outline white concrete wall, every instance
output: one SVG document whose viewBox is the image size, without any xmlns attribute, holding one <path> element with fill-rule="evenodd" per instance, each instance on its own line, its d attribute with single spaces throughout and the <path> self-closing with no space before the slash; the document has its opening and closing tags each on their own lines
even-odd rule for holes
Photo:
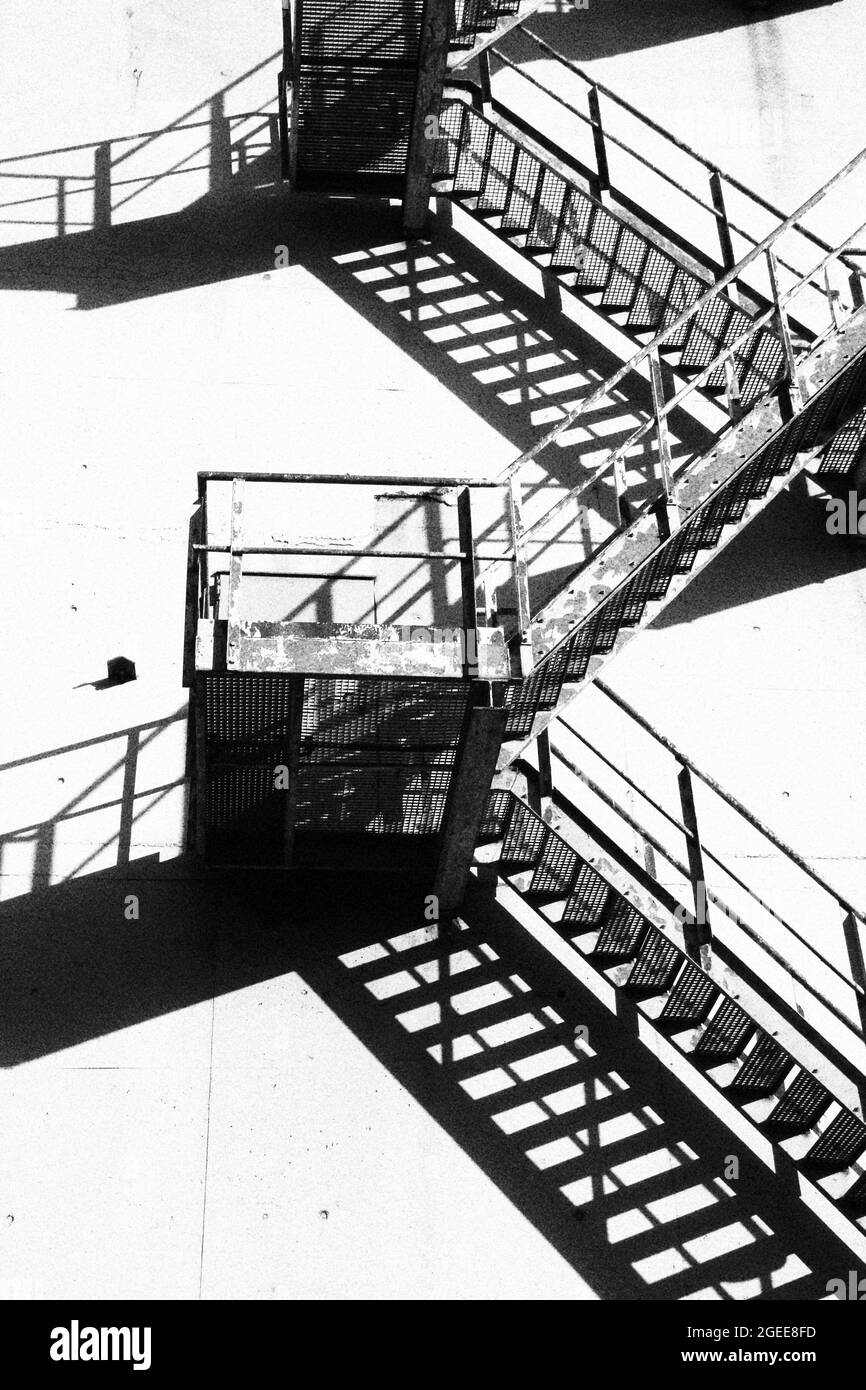
<svg viewBox="0 0 866 1390">
<path fill-rule="evenodd" d="M 183 727 L 180 677 L 186 527 L 197 468 L 345 468 L 347 453 L 359 471 L 496 467 L 514 455 L 510 441 L 300 264 L 272 273 L 269 223 L 254 272 L 81 312 L 74 274 L 50 289 L 1 291 L 0 382 L 4 674 L 0 705 L 4 772 L 0 895 L 7 906 L 35 889 L 117 864 L 127 729 L 143 728 L 128 858 L 179 853 L 183 798 Z M 0 1229 L 0 1288 L 26 1296 L 348 1296 L 365 1281 L 375 1297 L 589 1297 L 589 1289 L 319 1000 L 290 975 L 138 1023 L 5 1071 L 0 1087 L 13 1148 L 4 1148 L 2 1201 L 14 1220 Z M 677 620 L 635 642 L 616 668 L 615 683 L 641 710 L 839 883 L 866 898 L 862 835 L 866 762 L 856 729 L 863 686 L 866 588 L 861 567 L 823 534 L 820 509 L 780 500 L 761 537 L 744 539 L 678 606 Z M 31 12 L 7 5 L 0 19 L 0 157 L 162 128 L 203 109 L 210 97 L 277 52 L 280 30 L 278 4 L 54 1 Z M 854 147 L 863 97 L 857 56 L 862 0 L 617 54 L 617 2 L 596 0 L 593 24 L 608 10 L 611 54 L 594 62 L 600 75 L 766 192 L 789 203 L 823 177 Z M 226 111 L 253 110 L 272 101 L 276 60 L 229 94 Z M 108 657 L 122 653 L 137 661 L 138 681 L 112 690 L 92 689 Z M 83 934 L 81 911 L 65 920 L 49 894 L 36 900 L 40 921 Z M 99 919 L 124 930 L 123 901 L 115 884 Z M 169 181 L 146 205 L 149 215 L 179 206 Z M 204 193 L 206 172 L 193 169 L 180 202 Z M 349 1216 L 327 1245 L 329 1200 Z M 170 893 L 152 899 L 154 914 L 182 912 Z M 375 1234 L 379 1244 L 373 1273 L 366 1253 Z M 140 882 L 133 863 L 117 881 Z M 302 1050 L 310 1070 L 293 1069 Z"/>
</svg>

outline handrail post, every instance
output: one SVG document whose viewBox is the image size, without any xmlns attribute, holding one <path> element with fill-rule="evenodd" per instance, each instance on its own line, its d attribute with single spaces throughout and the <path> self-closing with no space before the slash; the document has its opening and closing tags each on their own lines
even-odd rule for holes
<svg viewBox="0 0 866 1390">
<path fill-rule="evenodd" d="M 518 626 L 519 653 L 518 657 L 519 669 L 514 673 L 519 676 L 528 675 L 534 663 L 530 632 L 531 616 L 527 559 L 522 518 L 522 487 L 516 473 L 509 478 L 506 497 L 508 522 L 513 559 L 516 610 Z"/>
<path fill-rule="evenodd" d="M 625 458 L 622 453 L 618 453 L 614 461 L 613 473 L 615 486 L 618 521 L 620 528 L 629 526 L 633 518 L 633 512 L 628 493 L 629 492 Z"/>
<path fill-rule="evenodd" d="M 795 411 L 801 408 L 803 403 L 802 393 L 799 381 L 786 308 L 781 302 L 776 258 L 772 246 L 768 246 L 766 252 L 768 270 L 775 312 L 774 322 L 782 344 L 785 360 L 788 391 Z"/>
<path fill-rule="evenodd" d="M 610 190 L 610 179 L 604 131 L 601 118 L 598 87 L 594 84 L 588 88 L 587 96 L 592 129 L 597 171 L 594 181 L 594 192 L 601 201 L 602 194 Z"/>
<path fill-rule="evenodd" d="M 824 266 L 823 274 L 823 278 L 825 286 L 825 296 L 827 299 L 834 330 L 837 331 L 842 327 L 842 319 L 839 310 L 839 292 L 833 288 L 830 282 L 829 269 L 829 264 Z"/>
<path fill-rule="evenodd" d="M 715 211 L 723 268 L 726 273 L 734 268 L 737 263 L 733 247 L 720 172 L 712 166 L 709 170 L 709 184 L 711 200 Z M 736 303 L 740 303 L 735 281 L 729 286 L 729 295 Z"/>
<path fill-rule="evenodd" d="M 680 521 L 679 509 L 672 500 L 672 461 L 667 417 L 664 413 L 665 393 L 663 374 L 658 348 L 654 348 L 649 356 L 650 377 L 661 481 L 663 491 L 658 500 L 656 513 L 662 540 L 666 540 L 679 527 Z"/>
<path fill-rule="evenodd" d="M 850 272 L 849 279 L 849 284 L 852 297 L 852 303 L 854 310 L 864 307 L 866 304 L 866 293 L 864 293 L 863 276 L 855 269 Z"/>
<path fill-rule="evenodd" d="M 471 497 L 469 487 L 463 487 L 458 495 L 457 503 L 459 543 L 462 556 L 460 563 L 462 613 L 463 679 L 471 679 L 478 676 L 478 623 L 476 566 L 471 511 Z"/>
<path fill-rule="evenodd" d="M 482 107 L 489 107 L 492 103 L 491 74 L 489 50 L 485 48 L 478 56 L 479 81 L 481 89 Z"/>
<path fill-rule="evenodd" d="M 678 784 L 684 826 L 687 831 L 686 842 L 689 870 L 695 906 L 695 922 L 683 924 L 688 954 L 705 968 L 709 968 L 711 960 L 712 931 L 709 916 L 705 874 L 691 774 L 687 766 L 679 761 Z"/>
</svg>

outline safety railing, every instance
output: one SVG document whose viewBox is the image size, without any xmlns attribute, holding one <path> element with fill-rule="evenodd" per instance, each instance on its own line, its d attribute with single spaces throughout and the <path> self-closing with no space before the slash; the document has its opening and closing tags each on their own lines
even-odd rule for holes
<svg viewBox="0 0 866 1390">
<path fill-rule="evenodd" d="M 432 561 L 445 572 L 450 567 L 459 567 L 460 632 L 463 638 L 464 674 L 471 674 L 472 658 L 478 651 L 477 627 L 497 624 L 490 589 L 479 578 L 483 564 L 516 564 L 509 506 L 510 487 L 495 478 L 428 475 L 327 474 L 303 472 L 246 473 L 210 470 L 198 474 L 199 516 L 194 536 L 190 537 L 187 586 L 188 613 L 204 619 L 216 617 L 222 611 L 221 594 L 238 591 L 245 557 L 298 557 L 324 559 L 331 557 L 342 565 L 322 578 L 323 589 L 350 572 L 355 562 L 362 561 L 367 569 L 381 561 L 419 561 L 415 568 L 401 574 L 400 584 L 416 579 Z M 399 522 L 381 530 L 374 541 L 361 544 L 320 543 L 302 541 L 261 544 L 244 535 L 240 521 L 245 485 L 375 488 L 421 499 L 433 488 L 456 493 L 457 536 L 444 538 L 439 548 L 387 544 L 389 533 Z M 483 535 L 495 550 L 480 545 L 473 519 L 472 493 L 477 490 L 493 494 L 492 519 L 488 519 Z M 209 488 L 221 484 L 231 489 L 231 505 L 220 514 L 219 535 L 210 536 Z M 520 675 L 518 653 L 512 653 L 515 677 Z M 394 595 L 385 592 L 379 601 L 385 605 Z M 427 630 L 420 624 L 412 624 L 413 632 Z M 187 668 L 191 670 L 192 652 L 187 652 Z M 188 636 L 195 629 L 188 623 Z M 217 569 L 221 558 L 227 563 Z"/>
<path fill-rule="evenodd" d="M 532 447 L 522 453 L 501 475 L 511 488 L 510 504 L 516 548 L 515 568 L 523 588 L 517 597 L 520 633 L 524 640 L 532 607 L 529 588 L 533 573 L 528 548 L 536 540 L 542 553 L 550 542 L 535 535 L 567 507 L 573 507 L 605 478 L 613 482 L 621 530 L 649 511 L 657 516 L 660 544 L 669 541 L 679 523 L 670 502 L 673 487 L 705 449 L 673 467 L 670 444 L 670 415 L 688 406 L 695 392 L 711 383 L 723 388 L 727 419 L 719 434 L 738 421 L 757 396 L 748 375 L 770 331 L 778 342 L 778 370 L 766 376 L 761 395 L 777 389 L 786 393 L 786 413 L 795 415 L 804 407 L 799 367 L 805 356 L 838 330 L 864 303 L 863 279 L 866 265 L 845 255 L 866 232 L 865 221 L 821 255 L 807 271 L 784 288 L 779 274 L 780 255 L 788 232 L 799 233 L 803 217 L 838 193 L 853 175 L 866 173 L 865 148 L 681 312 L 666 311 L 664 325 L 638 352 L 557 421 Z M 454 182 L 456 197 L 466 181 L 465 169 L 481 170 L 470 186 L 486 186 L 491 170 L 500 187 L 498 201 L 506 228 L 515 199 L 525 208 L 533 229 L 528 237 L 534 251 L 548 250 L 555 264 L 558 247 L 570 237 L 572 263 L 579 266 L 582 253 L 600 255 L 598 248 L 572 229 L 569 219 L 581 220 L 588 195 L 508 125 L 459 99 L 443 109 L 438 173 Z M 653 412 L 577 486 L 560 494 L 556 502 L 528 524 L 523 521 L 523 471 L 566 431 L 570 431 L 631 374 L 638 372 L 650 378 Z M 660 354 L 682 348 L 689 335 L 698 333 L 709 344 L 703 365 L 667 400 L 664 395 Z M 654 449 L 657 465 L 656 492 L 637 506 L 629 495 L 625 460 L 647 439 Z M 732 292 L 746 269 L 763 261 L 771 288 L 770 307 L 748 316 L 740 310 Z M 791 324 L 802 293 L 811 290 L 823 283 L 824 322 L 815 324 L 809 343 L 796 346 Z M 828 279 L 829 266 L 842 263 L 850 276 L 851 304 L 844 311 Z M 637 269 L 632 274 L 635 296 L 645 289 Z M 543 206 L 557 180 L 552 213 Z M 544 231 L 538 232 L 540 208 L 545 214 Z M 740 387 L 745 380 L 749 385 L 745 400 Z M 866 190 L 856 200 L 866 206 Z M 855 249 L 850 255 L 859 259 L 865 254 Z"/>
<path fill-rule="evenodd" d="M 722 943 L 789 1009 L 804 1019 L 817 1037 L 829 1039 L 866 1074 L 866 970 L 864 964 L 866 913 L 830 884 L 798 853 L 600 679 L 595 681 L 592 702 L 582 704 L 580 725 L 563 715 L 550 729 L 551 739 L 538 763 L 542 795 L 551 796 L 556 785 L 567 790 L 567 797 L 621 847 L 633 835 L 651 881 L 662 885 L 683 906 L 678 913 L 698 944 L 711 952 L 714 941 Z M 761 892 L 748 881 L 754 863 L 761 864 Z"/>
<path fill-rule="evenodd" d="M 509 54 L 500 42 L 478 57 L 481 90 L 494 109 L 504 111 L 493 92 L 493 77 L 508 78 L 508 99 L 522 108 L 523 88 L 533 89 L 532 125 L 543 140 L 549 131 L 558 138 L 555 148 L 587 175 L 598 195 L 623 208 L 688 255 L 713 279 L 732 268 L 785 216 L 784 212 L 592 76 L 522 23 L 508 38 L 520 51 Z M 803 277 L 816 250 L 830 252 L 833 244 L 813 228 L 795 224 L 777 267 L 781 276 Z M 758 307 L 768 305 L 772 288 L 758 265 L 741 271 L 738 289 Z M 827 294 L 828 286 L 816 281 L 812 286 L 817 295 Z M 849 273 L 858 269 L 850 256 L 842 264 Z M 808 324 L 800 323 L 797 330 L 808 337 Z M 829 287 L 836 294 L 844 291 L 842 284 Z"/>
</svg>

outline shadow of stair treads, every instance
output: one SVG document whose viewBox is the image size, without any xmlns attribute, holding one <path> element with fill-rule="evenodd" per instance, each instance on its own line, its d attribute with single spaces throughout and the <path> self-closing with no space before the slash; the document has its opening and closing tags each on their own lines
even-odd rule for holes
<svg viewBox="0 0 866 1390">
<path fill-rule="evenodd" d="M 684 959 L 681 951 L 659 930 L 651 924 L 642 942 L 639 953 L 623 986 L 628 992 L 646 997 L 667 992 Z"/>
<path fill-rule="evenodd" d="M 563 200 L 556 239 L 552 249 L 550 269 L 557 271 L 573 270 L 585 261 L 585 242 L 598 211 L 596 206 L 589 197 L 576 188 L 569 186 Z M 578 285 L 582 281 L 578 272 Z M 592 284 L 591 277 L 588 284 Z"/>
<path fill-rule="evenodd" d="M 693 317 L 689 326 L 689 331 L 684 343 L 679 366 L 683 371 L 697 371 L 711 362 L 718 354 L 724 344 L 730 340 L 727 336 L 727 328 L 733 313 L 733 306 L 729 300 L 720 295 L 703 306 Z"/>
<path fill-rule="evenodd" d="M 485 808 L 479 832 L 479 842 L 495 841 L 503 837 L 515 800 L 511 792 L 507 791 L 492 791 L 489 796 Z"/>
<path fill-rule="evenodd" d="M 528 233 L 526 249 L 531 252 L 550 250 L 556 241 L 568 186 L 565 180 L 545 166 L 532 219 Z"/>
<path fill-rule="evenodd" d="M 791 1085 L 764 1121 L 765 1127 L 778 1133 L 792 1135 L 809 1131 L 833 1099 L 824 1086 L 807 1072 L 801 1070 Z"/>
<path fill-rule="evenodd" d="M 629 960 L 637 951 L 648 924 L 640 912 L 625 900 L 620 898 L 614 901 L 604 918 L 598 938 L 590 955 L 595 959 L 604 959 L 612 962 Z"/>
<path fill-rule="evenodd" d="M 550 833 L 548 827 L 534 815 L 530 808 L 518 799 L 513 808 L 510 821 L 503 845 L 500 863 L 502 867 L 511 869 L 532 866 L 536 863 L 546 836 Z"/>
<path fill-rule="evenodd" d="M 616 266 L 602 297 L 601 307 L 612 310 L 631 310 L 641 285 L 641 275 L 651 251 L 649 242 L 627 227 L 622 233 L 617 246 Z"/>
<path fill-rule="evenodd" d="M 518 156 L 514 170 L 511 191 L 504 212 L 500 230 L 505 233 L 528 232 L 531 225 L 536 199 L 539 195 L 542 176 L 542 166 L 539 160 L 518 145 Z"/>
<path fill-rule="evenodd" d="M 460 149 L 455 171 L 453 192 L 458 195 L 478 194 L 484 177 L 487 160 L 494 133 L 493 127 L 478 117 L 472 109 L 467 107 L 464 112 Z"/>
<path fill-rule="evenodd" d="M 476 209 L 479 213 L 503 212 L 508 200 L 511 178 L 518 147 L 510 138 L 497 129 L 490 145 Z"/>
<path fill-rule="evenodd" d="M 613 894 L 613 888 L 589 865 L 583 864 L 580 868 L 560 924 L 563 928 L 568 927 L 580 930 L 590 930 L 598 927 L 608 904 Z"/>
<path fill-rule="evenodd" d="M 672 324 L 692 305 L 700 299 L 709 287 L 702 281 L 681 267 L 678 267 L 667 294 L 667 302 L 661 326 L 666 327 Z M 659 346 L 661 350 L 673 349 L 682 347 L 690 331 L 690 320 L 684 323 Z"/>
<path fill-rule="evenodd" d="M 675 261 L 660 250 L 652 248 L 642 269 L 640 277 L 640 287 L 627 319 L 627 326 L 638 331 L 657 329 L 668 304 L 668 297 L 677 269 Z"/>
<path fill-rule="evenodd" d="M 794 1060 L 776 1039 L 761 1031 L 755 1046 L 744 1061 L 741 1067 L 725 1090 L 742 1098 L 756 1098 L 771 1095 L 779 1086 L 794 1065 Z"/>
<path fill-rule="evenodd" d="M 866 1149 L 866 1125 L 850 1111 L 843 1109 L 835 1117 L 801 1161 L 803 1165 L 812 1170 L 830 1172 L 845 1169 L 856 1161 Z"/>
<path fill-rule="evenodd" d="M 714 1063 L 735 1058 L 740 1052 L 747 1038 L 756 1026 L 753 1019 L 732 999 L 724 997 L 719 1007 L 709 1020 L 696 1045 L 689 1055 L 702 1063 Z"/>
<path fill-rule="evenodd" d="M 529 896 L 535 897 L 558 898 L 565 896 L 570 892 L 577 876 L 581 861 L 575 851 L 555 833 L 551 833 L 545 842 L 531 881 L 526 891 Z"/>
<path fill-rule="evenodd" d="M 839 1200 L 840 1205 L 848 1209 L 855 1215 L 861 1215 L 866 1213 L 866 1173 L 862 1173 Z"/>
</svg>

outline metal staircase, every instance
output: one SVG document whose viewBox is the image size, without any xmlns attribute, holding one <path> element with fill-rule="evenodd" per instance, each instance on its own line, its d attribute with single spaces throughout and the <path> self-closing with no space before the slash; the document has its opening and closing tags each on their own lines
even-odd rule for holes
<svg viewBox="0 0 866 1390">
<path fill-rule="evenodd" d="M 639 1031 L 648 1026 L 656 1037 L 655 1050 L 669 1050 L 692 1067 L 695 1087 L 732 1127 L 745 1120 L 757 1148 L 778 1178 L 793 1168 L 802 1191 L 805 1183 L 813 1193 L 813 1204 L 830 1226 L 843 1230 L 861 1258 L 866 1250 L 866 1166 L 866 1128 L 862 1116 L 863 1073 L 849 1070 L 861 1087 L 827 1086 L 816 1074 L 815 1057 L 793 1028 L 779 1038 L 778 1014 L 760 1021 L 750 998 L 746 1005 L 735 974 L 726 988 L 715 976 L 719 972 L 686 952 L 672 916 L 636 905 L 633 875 L 618 873 L 590 831 L 575 836 L 573 823 L 554 828 L 512 792 L 493 792 L 480 831 L 485 862 L 543 923 L 545 938 L 552 932 L 576 955 L 615 991 L 614 1012 L 625 1022 L 633 1015 Z M 847 1090 L 848 1103 L 838 1097 L 841 1089 Z"/>
<path fill-rule="evenodd" d="M 485 114 L 465 100 L 452 98 L 443 105 L 436 162 L 440 190 L 572 294 L 608 318 L 620 314 L 625 332 L 649 338 L 635 355 L 508 469 L 515 562 L 511 648 L 524 679 L 507 692 L 508 721 L 499 769 L 504 770 L 640 627 L 645 626 L 802 469 L 822 454 L 828 472 L 851 445 L 827 446 L 842 430 L 855 430 L 866 399 L 866 325 L 860 265 L 844 255 L 864 228 L 860 227 L 803 274 L 792 272 L 784 258 L 787 233 L 801 233 L 800 220 L 862 168 L 864 151 L 709 288 L 675 258 L 606 207 L 591 189 L 500 117 Z M 582 484 L 526 525 L 523 521 L 522 472 L 625 378 L 641 369 L 649 373 L 655 413 Z M 558 591 L 534 603 L 532 545 L 538 532 L 575 507 L 603 476 L 614 482 L 621 525 Z M 710 450 L 697 453 L 675 470 L 672 465 L 668 417 L 693 402 L 697 393 L 721 399 L 727 419 Z M 660 476 L 654 497 L 637 507 L 629 497 L 625 471 L 629 454 L 651 440 Z M 743 278 L 763 259 L 771 294 L 769 307 L 748 312 L 741 307 Z M 841 260 L 851 277 L 852 312 L 844 322 L 827 271 Z M 685 384 L 666 399 L 662 355 Z M 824 296 L 825 323 L 816 322 L 814 295 Z"/>
<path fill-rule="evenodd" d="M 405 173 L 424 42 L 425 0 L 291 0 L 283 0 L 284 60 L 279 82 L 284 175 L 299 189 L 333 189 L 383 193 L 400 190 Z M 447 7 L 447 48 L 456 52 L 470 52 L 517 14 L 521 0 L 453 0 Z"/>
</svg>

